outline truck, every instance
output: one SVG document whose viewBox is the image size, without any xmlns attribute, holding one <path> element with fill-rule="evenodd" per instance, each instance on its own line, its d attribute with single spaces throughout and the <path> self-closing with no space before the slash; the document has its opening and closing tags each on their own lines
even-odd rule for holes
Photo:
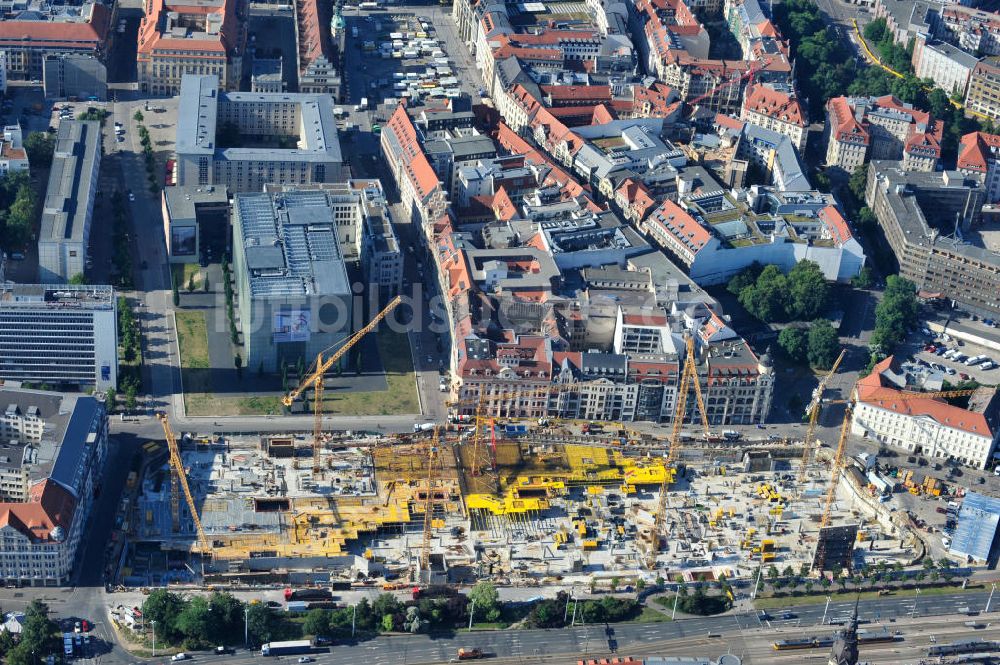
<svg viewBox="0 0 1000 665">
<path fill-rule="evenodd" d="M 434 423 L 422 423 L 418 424 L 413 424 L 413 432 L 428 432 L 433 430 L 435 426 Z"/>
<path fill-rule="evenodd" d="M 261 646 L 261 656 L 276 656 L 302 654 L 310 653 L 312 650 L 312 646 L 309 640 L 294 640 L 292 641 L 274 642 L 266 643 Z"/>
<path fill-rule="evenodd" d="M 286 588 L 284 591 L 284 598 L 286 602 L 297 600 L 305 601 L 312 600 L 329 600 L 332 596 L 330 590 L 323 588 L 297 589 Z"/>
<path fill-rule="evenodd" d="M 357 106 L 358 111 L 366 110 L 368 107 L 368 97 L 362 97 Z"/>
<path fill-rule="evenodd" d="M 458 649 L 457 658 L 460 660 L 479 659 L 483 657 L 483 654 L 481 650 L 477 648 L 468 648 L 464 647 Z"/>
</svg>

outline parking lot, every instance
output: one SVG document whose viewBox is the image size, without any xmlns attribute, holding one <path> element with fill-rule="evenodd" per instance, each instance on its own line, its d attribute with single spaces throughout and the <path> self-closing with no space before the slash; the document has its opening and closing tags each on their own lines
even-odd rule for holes
<svg viewBox="0 0 1000 665">
<path fill-rule="evenodd" d="M 353 109 L 365 97 L 370 109 L 387 100 L 409 99 L 414 102 L 453 97 L 463 93 L 477 99 L 483 86 L 478 72 L 472 64 L 465 46 L 458 40 L 447 8 L 428 6 L 409 11 L 394 8 L 390 11 L 365 11 L 345 8 L 344 16 L 347 33 L 346 59 L 347 87 L 345 98 Z"/>
<path fill-rule="evenodd" d="M 925 390 L 941 390 L 942 382 L 947 381 L 949 385 L 954 386 L 964 381 L 973 380 L 985 385 L 995 385 L 1000 383 L 1000 352 L 968 340 L 963 340 L 949 334 L 935 333 L 925 326 L 909 335 L 898 356 L 902 359 L 912 356 L 912 362 L 904 362 L 903 368 L 912 374 L 918 384 L 922 384 Z M 985 339 L 996 337 L 1000 340 L 1000 330 L 978 322 L 963 322 L 963 328 L 969 329 Z"/>
</svg>

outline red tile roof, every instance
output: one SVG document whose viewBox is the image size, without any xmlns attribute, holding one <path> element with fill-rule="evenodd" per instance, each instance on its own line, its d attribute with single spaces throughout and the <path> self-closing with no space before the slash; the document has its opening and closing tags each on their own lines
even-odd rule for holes
<svg viewBox="0 0 1000 665">
<path fill-rule="evenodd" d="M 23 503 L 5 502 L 0 504 L 0 526 L 9 525 L 16 529 L 33 542 L 45 542 L 51 539 L 52 531 L 57 527 L 61 527 L 68 538 L 76 506 L 76 501 L 70 492 L 53 480 L 43 480 L 30 488 L 28 501 Z"/>
<path fill-rule="evenodd" d="M 387 129 L 392 131 L 403 151 L 401 157 L 405 164 L 404 169 L 414 185 L 417 192 L 421 199 L 425 199 L 432 194 L 439 185 L 438 177 L 431 166 L 419 143 L 415 127 L 404 106 L 400 103 L 387 124 Z"/>
<path fill-rule="evenodd" d="M 977 132 L 973 132 L 963 136 L 960 142 L 957 164 L 957 169 L 986 174 L 990 163 L 1000 151 L 1000 135 Z"/>
<path fill-rule="evenodd" d="M 108 31 L 110 16 L 106 6 L 101 3 L 92 3 L 91 12 L 86 22 L 76 22 L 12 20 L 0 20 L 0 47 L 8 47 L 15 46 L 40 48 L 73 49 L 95 51 L 103 48 Z"/>
<path fill-rule="evenodd" d="M 853 235 L 848 224 L 835 206 L 829 205 L 819 210 L 818 217 L 825 225 L 830 232 L 835 242 L 842 244 L 852 239 Z"/>
<path fill-rule="evenodd" d="M 709 241 L 712 236 L 710 231 L 704 227 L 686 211 L 673 201 L 665 200 L 657 210 L 648 218 L 647 223 L 654 223 L 675 238 L 692 256 L 702 249 Z"/>
<path fill-rule="evenodd" d="M 241 44 L 242 40 L 241 32 L 243 28 L 237 15 L 236 0 L 226 0 L 220 4 L 203 5 L 195 3 L 188 4 L 185 0 L 179 0 L 175 3 L 168 0 L 148 0 L 146 15 L 141 21 L 138 36 L 138 54 L 140 58 L 147 58 L 156 51 L 158 55 L 170 55 L 162 51 L 211 52 L 225 54 L 230 52 Z M 168 33 L 161 32 L 165 24 L 166 13 L 175 12 L 181 15 L 192 15 L 200 17 L 210 14 L 223 14 L 223 21 L 219 34 L 202 39 L 189 39 L 171 38 Z"/>
<path fill-rule="evenodd" d="M 803 111 L 796 97 L 788 93 L 779 91 L 765 85 L 757 85 L 749 88 L 746 93 L 744 108 L 746 112 L 753 112 L 773 118 L 780 121 L 802 127 L 807 125 Z"/>
</svg>

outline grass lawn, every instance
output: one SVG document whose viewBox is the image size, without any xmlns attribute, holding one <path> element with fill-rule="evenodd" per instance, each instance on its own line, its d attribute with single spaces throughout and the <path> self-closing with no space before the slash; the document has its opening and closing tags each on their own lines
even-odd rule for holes
<svg viewBox="0 0 1000 665">
<path fill-rule="evenodd" d="M 180 351 L 186 415 L 193 416 L 280 415 L 284 412 L 280 395 L 250 396 L 217 396 L 212 391 L 208 352 L 207 330 L 204 311 L 176 311 L 175 316 Z M 383 329 L 378 332 L 377 343 L 386 372 L 387 390 L 368 392 L 325 392 L 324 397 L 324 412 L 333 415 L 374 415 L 417 414 L 419 410 L 412 360 L 406 335 Z"/>
<path fill-rule="evenodd" d="M 324 413 L 335 415 L 378 415 L 417 414 L 419 410 L 413 365 L 408 340 L 404 333 L 399 333 L 383 328 L 377 332 L 376 341 L 386 374 L 387 390 L 367 392 L 334 392 L 328 391 L 324 393 Z"/>
<path fill-rule="evenodd" d="M 181 264 L 172 264 L 171 267 L 173 277 L 181 293 L 187 292 L 187 287 L 190 279 L 193 277 L 196 290 L 201 288 L 203 277 L 199 264 L 195 263 L 185 263 Z"/>
<path fill-rule="evenodd" d="M 790 606 L 820 604 L 825 603 L 828 595 L 832 597 L 833 602 L 852 601 L 859 595 L 854 591 L 842 592 L 838 591 L 833 593 L 823 593 L 806 596 L 786 596 L 778 598 L 757 598 L 754 602 L 756 609 L 778 609 Z M 962 593 L 980 592 L 984 590 L 983 585 L 971 585 L 964 590 L 960 586 L 950 587 L 942 587 L 922 588 L 919 594 L 921 598 L 938 595 L 948 595 Z M 894 590 L 882 596 L 902 600 L 912 599 L 916 594 L 915 589 Z M 877 591 L 865 591 L 860 594 L 860 599 L 865 600 L 879 598 Z"/>
<path fill-rule="evenodd" d="M 667 622 L 671 621 L 670 617 L 662 612 L 647 606 L 643 606 L 640 615 L 632 623 L 650 623 Z"/>
</svg>

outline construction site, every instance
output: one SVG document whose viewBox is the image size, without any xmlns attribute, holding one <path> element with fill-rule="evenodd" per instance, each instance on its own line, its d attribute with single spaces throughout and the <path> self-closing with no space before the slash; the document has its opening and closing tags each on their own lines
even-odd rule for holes
<svg viewBox="0 0 1000 665">
<path fill-rule="evenodd" d="M 922 554 L 921 544 L 907 527 L 881 511 L 856 468 L 844 455 L 850 408 L 836 449 L 816 447 L 813 434 L 826 379 L 813 396 L 805 442 L 745 442 L 710 433 L 693 364 L 683 370 L 674 419 L 665 436 L 636 438 L 616 423 L 587 423 L 594 430 L 586 438 L 571 434 L 565 423 L 517 421 L 503 406 L 521 401 L 508 395 L 480 396 L 474 417 L 446 426 L 416 426 L 414 434 L 360 438 L 322 431 L 319 415 L 313 433 L 228 439 L 175 434 L 161 414 L 168 455 L 149 465 L 126 530 L 128 543 L 119 581 L 127 585 L 150 586 L 179 582 L 199 584 L 314 584 L 380 582 L 388 589 L 399 583 L 441 584 L 490 579 L 505 585 L 600 584 L 613 578 L 752 579 L 767 567 L 836 571 L 879 560 L 909 564 Z M 289 399 L 322 392 L 323 374 L 333 361 L 321 357 Z M 704 432 L 695 437 L 681 435 L 689 391 L 698 408 Z M 335 359 L 365 332 L 365 328 L 329 358 Z"/>
</svg>

